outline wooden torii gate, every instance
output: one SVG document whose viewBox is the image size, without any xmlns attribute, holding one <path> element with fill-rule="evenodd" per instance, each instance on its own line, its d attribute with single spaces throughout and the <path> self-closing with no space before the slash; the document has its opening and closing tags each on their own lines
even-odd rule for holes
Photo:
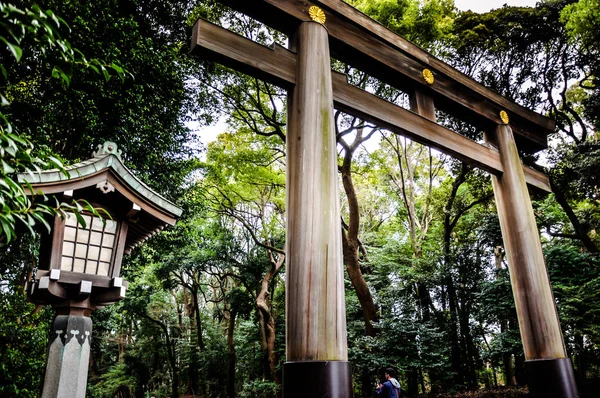
<svg viewBox="0 0 600 398">
<path fill-rule="evenodd" d="M 333 115 L 334 107 L 418 142 L 432 147 L 491 173 L 525 355 L 530 393 L 540 397 L 578 397 L 571 361 L 567 356 L 527 187 L 550 192 L 547 175 L 522 164 L 518 151 L 533 153 L 547 147 L 547 135 L 554 130 L 554 122 L 511 101 L 488 89 L 367 17 L 341 0 L 221 0 L 227 5 L 287 34 L 290 39 L 290 49 L 263 46 L 204 20 L 200 20 L 194 25 L 191 52 L 288 89 L 287 168 L 286 362 L 283 369 L 283 397 L 352 397 L 351 367 L 347 359 L 347 348 L 335 129 Z M 349 84 L 344 75 L 331 71 L 330 56 L 357 68 L 409 94 L 411 107 L 409 111 Z M 436 123 L 435 112 L 436 107 L 485 131 L 486 144 L 482 145 Z"/>
</svg>

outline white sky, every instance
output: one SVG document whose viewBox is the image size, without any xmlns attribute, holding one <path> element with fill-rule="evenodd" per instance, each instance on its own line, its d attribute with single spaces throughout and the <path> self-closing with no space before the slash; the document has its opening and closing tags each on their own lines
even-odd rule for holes
<svg viewBox="0 0 600 398">
<path fill-rule="evenodd" d="M 500 8 L 505 4 L 512 6 L 525 6 L 534 7 L 539 0 L 455 0 L 455 4 L 458 9 L 463 11 L 470 10 L 475 12 L 482 13 L 495 9 Z M 227 129 L 224 118 L 220 118 L 215 125 L 202 128 L 199 132 L 201 141 L 206 144 L 216 139 L 217 135 L 225 131 Z M 190 128 L 194 129 L 194 125 L 190 124 Z"/>
</svg>

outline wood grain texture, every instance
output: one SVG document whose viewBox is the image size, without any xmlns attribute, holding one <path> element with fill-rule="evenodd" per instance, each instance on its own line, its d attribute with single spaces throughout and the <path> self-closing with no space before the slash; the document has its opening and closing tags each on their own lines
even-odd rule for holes
<svg viewBox="0 0 600 398">
<path fill-rule="evenodd" d="M 63 247 L 64 243 L 65 220 L 59 216 L 55 216 L 52 231 L 53 236 L 52 238 L 52 242 L 57 244 L 51 244 L 49 264 L 40 264 L 41 269 L 61 269 Z"/>
<path fill-rule="evenodd" d="M 566 353 L 559 321 L 542 251 L 539 234 L 513 134 L 509 126 L 499 125 L 495 133 L 487 137 L 499 148 L 504 172 L 501 177 L 492 176 L 492 181 L 509 269 L 512 287 L 526 360 L 566 358 Z"/>
<path fill-rule="evenodd" d="M 451 131 L 435 123 L 435 114 L 424 117 L 409 111 L 347 83 L 346 76 L 335 72 L 332 77 L 334 103 L 337 108 L 399 134 L 404 135 L 422 144 L 431 146 L 445 153 L 497 175 L 503 173 L 498 151 L 475 142 L 457 133 Z M 201 19 L 194 27 L 195 37 L 192 47 L 192 52 L 205 58 L 210 58 L 234 68 L 244 64 L 243 70 L 253 76 L 266 76 L 267 81 L 292 89 L 295 83 L 296 54 L 278 46 L 273 49 L 258 44 Z M 533 169 L 524 166 L 526 181 L 531 187 L 546 192 L 551 192 L 549 181 L 546 175 Z M 420 101 L 434 102 L 432 98 L 419 91 Z M 271 60 L 267 69 L 262 60 Z M 416 106 L 425 107 L 424 103 Z"/>
<path fill-rule="evenodd" d="M 437 119 L 435 113 L 435 105 L 433 99 L 429 96 L 420 91 L 414 91 L 409 97 L 411 111 L 435 123 Z"/>
<path fill-rule="evenodd" d="M 297 36 L 298 61 L 296 67 L 296 84 L 290 97 L 288 108 L 287 160 L 286 293 L 286 348 L 288 361 L 326 360 L 347 360 L 347 348 L 343 266 L 340 219 L 340 201 L 338 189 L 337 155 L 333 111 L 333 100 L 330 59 L 326 29 L 322 25 L 312 22 L 300 24 Z"/>
<path fill-rule="evenodd" d="M 111 278 L 119 277 L 122 263 L 123 254 L 126 248 L 126 244 L 129 226 L 130 224 L 129 220 L 122 220 L 119 227 L 118 234 L 118 241 L 115 247 L 113 252 L 112 265 L 109 275 Z"/>
<path fill-rule="evenodd" d="M 222 28 L 203 19 L 199 19 L 195 24 L 192 32 L 191 53 L 207 59 L 211 59 L 243 72 L 284 88 L 291 89 L 295 83 L 296 77 L 296 58 L 295 54 L 276 44 L 271 49 L 239 35 Z"/>
<path fill-rule="evenodd" d="M 498 151 L 494 148 L 482 145 L 442 126 L 425 117 L 421 116 L 382 99 L 347 83 L 344 75 L 334 73 L 333 77 L 334 87 L 334 102 L 337 108 L 401 135 L 408 137 L 419 143 L 432 147 L 463 161 L 478 167 L 493 174 L 502 175 L 503 168 Z M 549 181 L 545 174 L 531 168 L 523 167 L 527 182 L 532 188 L 547 192 L 551 192 Z"/>
<path fill-rule="evenodd" d="M 286 33 L 291 33 L 300 22 L 308 19 L 308 10 L 313 4 L 323 8 L 327 17 L 326 25 L 330 34 L 330 42 L 332 54 L 335 58 L 354 66 L 390 84 L 408 92 L 415 88 L 429 91 L 439 108 L 470 123 L 484 128 L 501 123 L 499 115 L 501 110 L 506 110 L 511 118 L 511 123 L 519 137 L 520 149 L 533 152 L 547 147 L 546 135 L 554 131 L 554 121 L 519 105 L 490 90 L 374 21 L 349 5 L 340 0 L 261 0 L 257 1 L 237 0 L 221 0 L 227 5 Z M 422 79 L 422 71 L 426 68 L 433 71 L 436 81 L 431 87 Z"/>
</svg>

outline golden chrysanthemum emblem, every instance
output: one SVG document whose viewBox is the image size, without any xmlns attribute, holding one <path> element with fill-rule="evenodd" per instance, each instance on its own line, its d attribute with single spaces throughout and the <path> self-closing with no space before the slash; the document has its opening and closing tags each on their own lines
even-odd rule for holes
<svg viewBox="0 0 600 398">
<path fill-rule="evenodd" d="M 323 10 L 317 6 L 311 6 L 309 9 L 309 15 L 312 20 L 321 24 L 324 24 L 326 21 L 326 16 Z"/>
<path fill-rule="evenodd" d="M 500 117 L 501 121 L 505 124 L 509 124 L 509 117 L 506 111 L 502 110 L 500 113 Z"/>
<path fill-rule="evenodd" d="M 424 79 L 428 84 L 432 85 L 435 81 L 434 75 L 433 75 L 432 71 L 428 69 L 424 69 L 422 73 L 422 75 Z"/>
</svg>

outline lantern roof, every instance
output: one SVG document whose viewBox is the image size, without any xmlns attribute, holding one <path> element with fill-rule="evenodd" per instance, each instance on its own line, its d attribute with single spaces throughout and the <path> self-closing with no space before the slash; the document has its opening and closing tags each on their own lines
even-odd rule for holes
<svg viewBox="0 0 600 398">
<path fill-rule="evenodd" d="M 174 225 L 177 219 L 182 213 L 182 209 L 154 191 L 136 177 L 123 163 L 121 159 L 121 152 L 114 142 L 104 142 L 93 154 L 93 158 L 82 162 L 71 165 L 62 170 L 54 169 L 31 173 L 22 173 L 18 175 L 19 183 L 31 185 L 31 194 L 64 195 L 76 199 L 84 199 L 94 206 L 98 205 L 107 209 L 113 216 L 126 217 L 131 221 L 125 247 L 127 252 L 167 225 Z"/>
</svg>

